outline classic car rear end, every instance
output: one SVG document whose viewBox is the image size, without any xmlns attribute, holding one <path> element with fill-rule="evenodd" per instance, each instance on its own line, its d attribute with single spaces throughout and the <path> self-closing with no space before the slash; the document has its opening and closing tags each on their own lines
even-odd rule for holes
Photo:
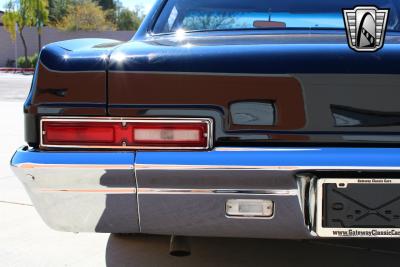
<svg viewBox="0 0 400 267">
<path fill-rule="evenodd" d="M 12 167 L 25 186 L 42 218 L 54 229 L 74 232 L 89 231 L 119 233 L 141 233 L 192 236 L 218 236 L 303 239 L 321 237 L 399 237 L 400 221 L 400 152 L 399 67 L 400 58 L 399 5 L 398 0 L 354 1 L 267 1 L 254 0 L 237 3 L 223 0 L 170 0 L 159 2 L 150 13 L 132 41 L 125 43 L 100 39 L 75 40 L 52 44 L 42 50 L 31 91 L 24 107 L 27 146 L 18 150 L 12 160 Z M 390 10 L 384 47 L 377 52 L 356 52 L 348 46 L 341 9 L 360 5 L 372 5 Z"/>
</svg>

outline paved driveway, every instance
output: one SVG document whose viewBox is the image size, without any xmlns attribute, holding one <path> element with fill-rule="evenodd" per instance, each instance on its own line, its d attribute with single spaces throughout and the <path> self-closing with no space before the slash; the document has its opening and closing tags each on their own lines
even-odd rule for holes
<svg viewBox="0 0 400 267">
<path fill-rule="evenodd" d="M 30 200 L 19 181 L 10 170 L 9 161 L 15 149 L 24 144 L 23 123 L 23 101 L 28 93 L 32 76 L 0 74 L 0 137 L 2 141 L 0 148 L 0 266 L 105 266 L 105 252 L 109 236 L 105 234 L 84 234 L 60 233 L 52 230 L 43 223 L 33 207 Z"/>
<path fill-rule="evenodd" d="M 0 73 L 0 101 L 4 101 L 19 102 L 24 101 L 31 85 L 32 77 L 31 75 L 15 74 Z"/>
<path fill-rule="evenodd" d="M 9 169 L 8 162 L 14 150 L 23 143 L 23 129 L 22 100 L 26 96 L 30 82 L 30 77 L 4 75 L 0 75 L 0 137 L 2 141 L 0 152 L 0 266 L 134 266 L 381 266 L 397 266 L 400 259 L 400 242 L 396 240 L 386 241 L 329 242 L 290 241 L 243 239 L 201 238 L 192 238 L 192 256 L 184 258 L 176 258 L 168 255 L 168 237 L 156 236 L 118 236 L 103 234 L 79 234 L 55 232 L 46 226 L 32 207 L 31 202 L 17 179 Z"/>
</svg>

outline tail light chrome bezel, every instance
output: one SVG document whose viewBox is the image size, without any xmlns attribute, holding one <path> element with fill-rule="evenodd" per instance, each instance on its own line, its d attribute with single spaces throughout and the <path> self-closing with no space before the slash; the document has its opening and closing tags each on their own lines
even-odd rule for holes
<svg viewBox="0 0 400 267">
<path fill-rule="evenodd" d="M 151 118 L 153 117 L 145 118 L 140 118 L 132 117 L 134 118 L 120 117 L 55 117 L 45 116 L 40 119 L 40 148 L 46 148 L 87 149 L 101 149 L 124 150 L 210 150 L 213 146 L 213 133 L 214 129 L 213 120 L 209 118 Z M 44 141 L 44 136 L 46 133 L 43 126 L 45 122 L 90 122 L 113 123 L 120 123 L 123 125 L 129 123 L 139 123 L 180 124 L 184 125 L 187 124 L 194 124 L 199 123 L 206 124 L 206 145 L 204 146 L 183 147 L 179 146 L 133 146 L 120 144 L 120 146 L 94 145 L 61 145 L 46 144 Z"/>
</svg>

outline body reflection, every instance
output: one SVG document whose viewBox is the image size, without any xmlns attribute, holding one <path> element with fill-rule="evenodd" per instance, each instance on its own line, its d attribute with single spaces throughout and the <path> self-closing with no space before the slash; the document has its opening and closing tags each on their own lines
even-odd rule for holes
<svg viewBox="0 0 400 267">
<path fill-rule="evenodd" d="M 101 185 L 108 188 L 104 190 L 107 191 L 104 211 L 95 229 L 96 232 L 105 232 L 103 233 L 115 232 L 115 229 L 118 229 L 118 233 L 132 233 L 139 232 L 137 210 L 136 187 L 134 179 L 133 170 L 107 170 L 100 180 Z"/>
</svg>

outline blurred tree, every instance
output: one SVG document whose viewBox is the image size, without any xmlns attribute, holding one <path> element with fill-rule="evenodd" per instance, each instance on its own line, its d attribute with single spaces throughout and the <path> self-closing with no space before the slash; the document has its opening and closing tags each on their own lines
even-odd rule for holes
<svg viewBox="0 0 400 267">
<path fill-rule="evenodd" d="M 118 30 L 132 30 L 133 28 L 134 21 L 133 20 L 133 12 L 128 9 L 124 8 L 120 10 L 117 19 L 117 26 Z"/>
<path fill-rule="evenodd" d="M 113 30 L 116 28 L 113 24 L 106 20 L 106 15 L 100 6 L 96 3 L 89 0 L 83 0 L 81 1 L 69 6 L 68 13 L 56 26 L 64 30 L 71 31 L 83 30 L 88 31 L 95 30 L 99 31 L 108 30 Z"/>
<path fill-rule="evenodd" d="M 143 11 L 141 10 L 143 10 L 141 6 L 136 6 L 134 10 L 132 11 L 126 8 L 124 8 L 120 9 L 117 15 L 117 26 L 118 30 L 129 30 L 134 31 L 138 29 L 140 25 L 144 18 Z"/>
<path fill-rule="evenodd" d="M 115 25 L 117 21 L 117 14 L 116 10 L 112 9 L 107 9 L 109 10 L 104 10 L 106 20 L 111 23 Z"/>
<path fill-rule="evenodd" d="M 33 0 L 20 0 L 17 2 L 9 2 L 6 7 L 6 10 L 2 18 L 4 27 L 10 34 L 11 38 L 15 41 L 17 32 L 18 31 L 23 44 L 24 50 L 24 54 L 25 62 L 28 62 L 28 58 L 27 45 L 23 33 L 24 28 L 28 26 L 32 26 L 35 20 L 35 16 L 33 8 Z"/>
<path fill-rule="evenodd" d="M 48 1 L 49 0 L 31 0 L 33 1 L 34 11 L 35 18 L 34 18 L 38 36 L 38 53 L 39 53 L 42 47 L 42 40 L 41 42 L 42 30 L 43 26 L 48 23 L 49 18 Z"/>
<path fill-rule="evenodd" d="M 95 2 L 97 2 L 99 6 L 101 6 L 103 10 L 111 10 L 109 9 L 115 10 L 116 8 L 116 4 L 114 0 L 98 0 Z"/>
<path fill-rule="evenodd" d="M 134 16 L 134 24 L 133 29 L 136 30 L 139 28 L 145 17 L 143 10 L 143 6 L 138 5 L 137 4 L 133 10 Z"/>
<path fill-rule="evenodd" d="M 68 7 L 72 4 L 72 0 L 49 0 L 49 21 L 51 25 L 55 25 L 58 23 L 67 15 L 68 11 Z"/>
</svg>

